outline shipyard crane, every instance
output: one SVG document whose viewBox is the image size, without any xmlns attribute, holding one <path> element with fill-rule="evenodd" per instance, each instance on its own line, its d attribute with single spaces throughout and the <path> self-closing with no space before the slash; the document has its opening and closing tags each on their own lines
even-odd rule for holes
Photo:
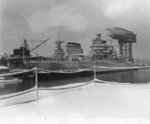
<svg viewBox="0 0 150 124">
<path fill-rule="evenodd" d="M 134 43 L 136 42 L 136 36 L 133 32 L 129 31 L 126 30 L 121 28 L 116 27 L 114 28 L 106 28 L 107 32 L 108 30 L 109 32 L 108 36 L 113 37 L 111 38 L 119 40 L 119 42 L 124 42 L 125 43 L 129 42 Z"/>
<path fill-rule="evenodd" d="M 136 41 L 136 34 L 133 33 L 133 32 L 120 28 L 116 27 L 114 28 L 106 28 L 106 29 L 108 32 L 108 36 L 109 36 L 114 39 L 117 39 L 119 44 L 119 50 L 120 58 L 124 59 L 128 59 L 129 61 L 133 61 L 132 52 L 132 43 L 135 43 Z"/>
<path fill-rule="evenodd" d="M 39 56 L 40 55 L 36 52 L 33 52 L 37 55 L 35 56 Z"/>
<path fill-rule="evenodd" d="M 31 52 L 38 48 L 43 44 L 47 42 L 49 39 L 49 38 L 43 41 L 41 42 L 43 43 L 38 44 L 38 45 L 31 49 L 30 48 L 30 52 Z"/>
</svg>

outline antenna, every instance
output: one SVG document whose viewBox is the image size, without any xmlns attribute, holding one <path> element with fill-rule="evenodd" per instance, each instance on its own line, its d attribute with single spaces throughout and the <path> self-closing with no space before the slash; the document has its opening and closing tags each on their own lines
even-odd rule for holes
<svg viewBox="0 0 150 124">
<path fill-rule="evenodd" d="M 58 35 L 59 37 L 59 41 L 60 39 L 60 32 L 61 34 L 60 30 L 60 26 L 59 27 Z"/>
</svg>

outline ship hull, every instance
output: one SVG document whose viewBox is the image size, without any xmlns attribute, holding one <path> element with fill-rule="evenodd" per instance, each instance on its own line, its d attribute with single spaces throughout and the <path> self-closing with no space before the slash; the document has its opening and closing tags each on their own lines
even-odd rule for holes
<svg viewBox="0 0 150 124">
<path fill-rule="evenodd" d="M 56 62 L 58 61 L 53 61 L 55 62 L 32 62 L 26 63 L 27 68 L 28 67 L 32 67 L 30 68 L 36 67 L 40 69 L 53 70 L 61 70 L 74 69 L 78 69 L 89 68 L 94 66 L 94 62 L 93 61 L 85 62 L 76 62 L 62 61 Z"/>
<path fill-rule="evenodd" d="M 84 71 L 70 72 L 38 72 L 38 79 L 41 80 L 58 79 L 71 78 L 82 77 L 91 76 L 95 73 L 94 72 L 90 70 L 86 70 Z"/>
<path fill-rule="evenodd" d="M 50 61 L 52 62 L 30 62 L 26 63 L 26 66 L 31 68 L 36 67 L 40 69 L 51 70 L 65 70 L 72 69 L 70 70 L 79 69 L 85 69 L 92 68 L 94 65 L 98 66 L 111 67 L 134 67 L 139 65 L 132 64 L 128 64 L 120 62 L 108 61 L 96 61 L 98 62 L 90 61 L 78 61 L 80 62 L 74 61 L 70 61 L 72 62 L 66 61 L 54 61 L 56 62 Z M 109 70 L 107 69 L 111 70 L 110 69 L 108 68 L 100 68 L 103 70 Z M 113 70 L 115 70 L 115 68 L 111 68 L 112 71 Z"/>
</svg>

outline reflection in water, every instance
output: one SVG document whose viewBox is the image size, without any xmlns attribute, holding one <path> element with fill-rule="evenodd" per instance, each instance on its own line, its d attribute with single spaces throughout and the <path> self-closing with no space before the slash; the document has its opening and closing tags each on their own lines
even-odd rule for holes
<svg viewBox="0 0 150 124">
<path fill-rule="evenodd" d="M 39 81 L 39 87 L 48 87 L 55 86 L 59 86 L 67 84 L 79 83 L 91 81 L 93 78 L 93 76 L 88 76 L 90 77 L 82 77 L 78 78 L 80 77 L 76 78 L 72 78 L 62 79 L 51 80 L 43 81 Z"/>
<path fill-rule="evenodd" d="M 128 83 L 146 83 L 150 81 L 150 69 L 139 69 L 141 70 L 137 70 L 118 72 L 105 73 L 97 74 L 97 78 L 101 80 L 117 82 Z M 23 78 L 23 82 L 19 83 L 11 83 L 0 84 L 0 95 L 2 95 L 17 92 L 29 89 L 29 88 L 33 88 L 35 85 L 34 77 L 31 77 L 27 78 Z M 39 87 L 47 87 L 58 86 L 68 84 L 83 82 L 91 81 L 93 78 L 93 76 L 88 76 L 90 77 L 71 78 L 58 80 L 58 79 L 53 80 L 39 81 Z"/>
<path fill-rule="evenodd" d="M 2 95 L 12 93 L 21 91 L 29 89 L 34 87 L 35 85 L 34 81 L 34 77 L 30 77 L 26 78 L 22 78 L 23 80 L 23 82 L 15 83 L 1 83 L 0 86 L 0 95 Z"/>
<path fill-rule="evenodd" d="M 116 82 L 127 83 L 146 83 L 150 81 L 150 75 L 149 77 L 150 73 L 150 69 L 140 69 L 138 70 L 134 70 L 130 71 L 132 70 L 128 71 L 118 72 L 109 73 L 105 74 L 101 74 L 97 75 L 97 78 L 101 80 L 110 81 Z"/>
</svg>

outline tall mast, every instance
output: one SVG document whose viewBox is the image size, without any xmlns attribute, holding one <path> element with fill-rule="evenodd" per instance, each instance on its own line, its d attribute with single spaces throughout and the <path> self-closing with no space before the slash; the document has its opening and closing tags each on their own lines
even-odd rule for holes
<svg viewBox="0 0 150 124">
<path fill-rule="evenodd" d="M 60 26 L 59 25 L 58 35 L 59 41 L 60 39 L 60 32 L 61 34 L 60 30 Z"/>
</svg>

